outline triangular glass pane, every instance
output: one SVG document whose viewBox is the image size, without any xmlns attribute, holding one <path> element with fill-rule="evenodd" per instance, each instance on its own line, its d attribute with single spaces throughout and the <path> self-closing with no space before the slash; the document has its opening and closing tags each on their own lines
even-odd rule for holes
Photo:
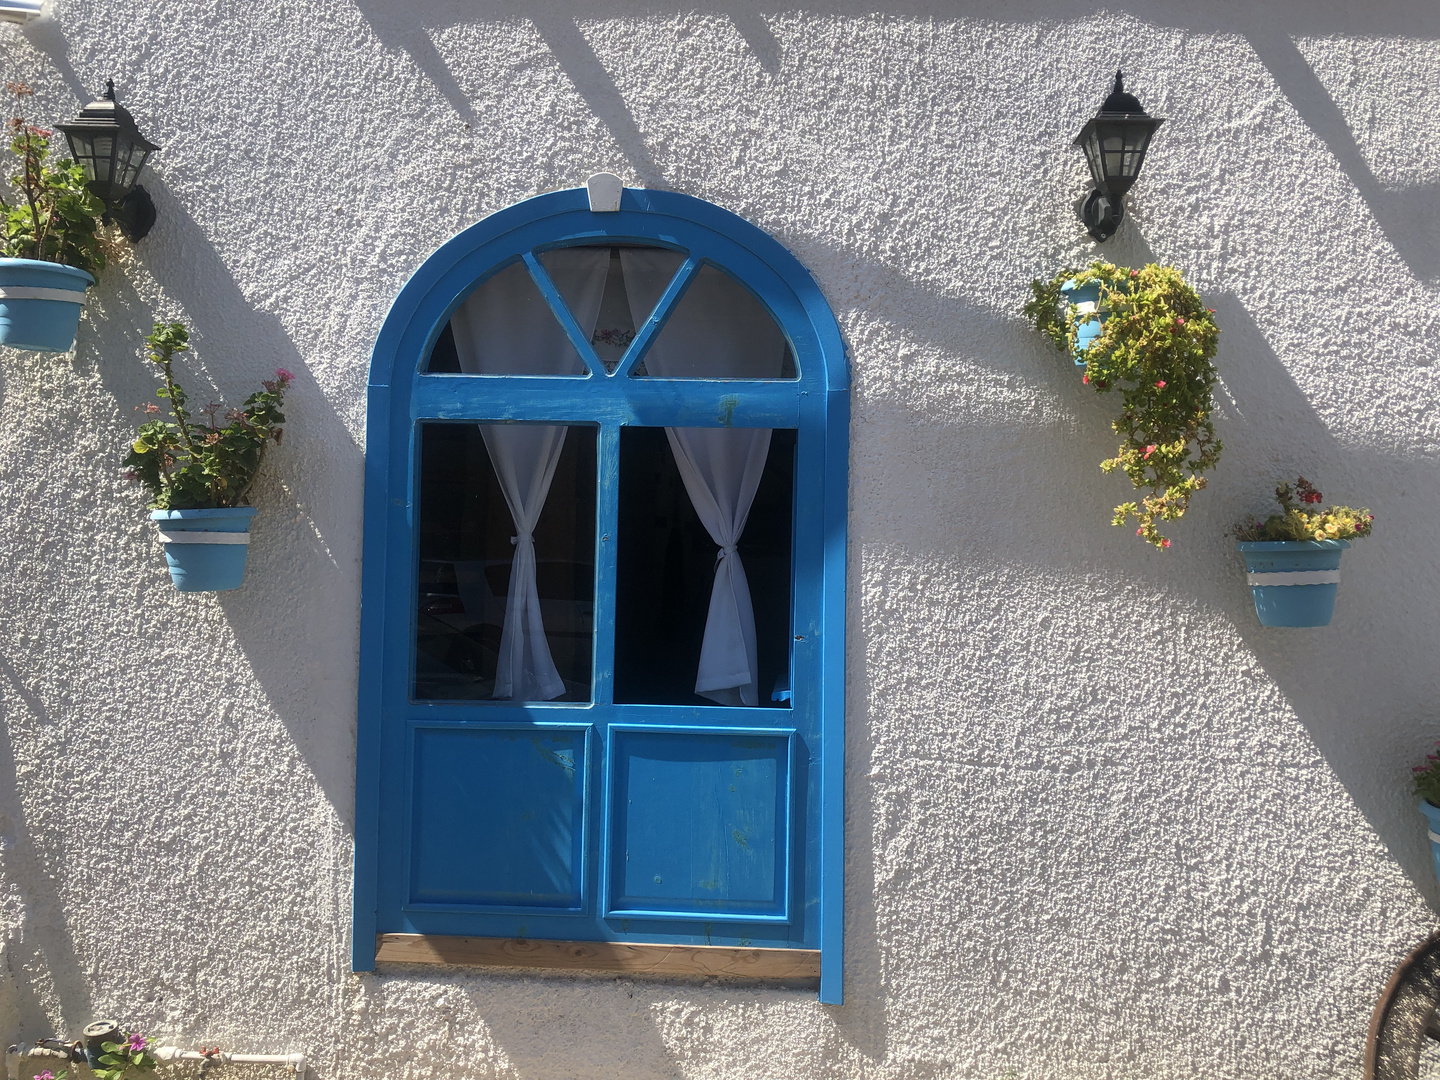
<svg viewBox="0 0 1440 1080">
<path fill-rule="evenodd" d="M 794 357 L 778 324 L 755 295 L 719 267 L 709 264 L 701 267 L 634 372 L 636 376 L 670 378 L 796 379 Z M 638 325 L 649 315 L 682 261 L 675 253 L 641 249 L 622 249 L 620 253 L 631 310 Z"/>
<path fill-rule="evenodd" d="M 525 264 L 517 259 L 489 277 L 452 313 L 447 334 L 442 334 L 425 369 L 430 372 L 457 371 L 467 374 L 584 375 L 588 369 L 532 279 Z M 607 249 L 575 248 L 554 252 L 541 260 L 585 335 L 592 333 L 609 261 Z"/>
</svg>

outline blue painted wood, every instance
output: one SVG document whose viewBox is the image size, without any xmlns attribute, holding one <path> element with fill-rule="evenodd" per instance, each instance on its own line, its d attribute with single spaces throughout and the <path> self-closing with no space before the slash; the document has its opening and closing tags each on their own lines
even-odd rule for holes
<svg viewBox="0 0 1440 1080">
<path fill-rule="evenodd" d="M 527 913 L 536 909 L 579 914 L 585 907 L 588 763 L 586 726 L 545 725 L 415 725 L 411 729 L 407 837 L 410 878 L 407 908 L 425 907 Z"/>
<path fill-rule="evenodd" d="M 708 920 L 789 922 L 790 815 L 793 729 L 650 726 L 611 724 L 606 792 L 605 887 L 607 918 Z"/>
<path fill-rule="evenodd" d="M 372 356 L 368 411 L 357 797 L 354 967 L 373 967 L 375 931 L 820 948 L 822 956 L 821 1000 L 839 1002 L 842 983 L 844 608 L 849 379 L 838 326 L 813 279 L 774 239 L 718 207 L 677 193 L 625 190 L 620 213 L 590 214 L 584 189 L 544 195 L 494 214 L 447 242 L 414 273 L 387 315 Z M 411 702 L 413 663 L 418 422 L 422 420 L 597 423 L 595 691 L 591 703 Z M 788 710 L 612 704 L 620 430 L 624 425 L 725 426 L 796 428 L 791 698 Z M 636 379 L 628 376 L 697 271 L 709 262 L 743 282 L 774 315 L 796 357 L 796 380 Z M 491 272 L 521 259 L 588 367 L 578 378 L 420 374 L 449 315 Z M 605 373 L 536 255 L 550 248 L 585 242 L 660 244 L 685 253 L 687 259 L 613 374 Z M 537 738 L 580 755 L 573 778 L 554 760 L 524 763 Z M 628 849 L 643 865 L 629 873 L 621 856 Z M 747 770 L 731 793 L 725 770 Z"/>
<path fill-rule="evenodd" d="M 634 339 L 617 367 L 616 375 L 621 378 L 630 376 L 640 359 L 663 328 L 666 322 L 702 265 L 698 257 L 690 256 L 684 262 L 660 298 L 656 307 L 637 331 Z"/>
</svg>

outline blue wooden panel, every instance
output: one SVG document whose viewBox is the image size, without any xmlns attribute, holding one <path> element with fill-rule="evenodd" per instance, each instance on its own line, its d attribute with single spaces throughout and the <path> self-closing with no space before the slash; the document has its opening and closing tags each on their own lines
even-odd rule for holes
<svg viewBox="0 0 1440 1080">
<path fill-rule="evenodd" d="M 500 909 L 544 908 L 578 910 L 583 906 L 587 763 L 585 728 L 478 726 L 415 726 L 412 737 L 409 839 L 409 904 Z"/>
<path fill-rule="evenodd" d="M 792 731 L 776 729 L 650 728 L 611 725 L 607 793 L 607 916 L 632 918 L 787 919 L 790 872 L 790 788 Z"/>
</svg>

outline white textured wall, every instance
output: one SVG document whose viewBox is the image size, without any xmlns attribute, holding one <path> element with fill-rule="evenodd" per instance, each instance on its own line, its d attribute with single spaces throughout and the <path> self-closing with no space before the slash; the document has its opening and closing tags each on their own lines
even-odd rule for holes
<svg viewBox="0 0 1440 1080">
<path fill-rule="evenodd" d="M 0 1041 L 66 1033 L 107 1013 L 183 1044 L 312 1053 L 318 1077 L 660 1077 L 1095 1078 L 1356 1076 L 1368 1014 L 1391 963 L 1434 924 L 1436 888 L 1406 778 L 1437 730 L 1440 497 L 1440 9 L 1432 0 L 1266 1 L 978 2 L 816 0 L 801 11 L 742 0 L 504 4 L 494 0 L 56 0 L 54 21 L 0 32 L 4 76 L 33 82 L 42 120 L 65 118 L 109 76 L 163 150 L 149 179 L 160 224 L 94 291 L 75 356 L 0 354 Z M 801 991 L 590 977 L 412 970 L 350 975 L 348 941 L 364 381 L 369 350 L 391 298 L 434 246 L 488 212 L 603 169 L 712 200 L 769 229 L 814 272 L 853 349 L 846 1006 L 828 1009 Z M 1095 467 L 1111 448 L 1108 406 L 1015 315 L 1029 279 L 1094 254 L 1070 207 L 1087 185 L 1072 137 L 1119 64 L 1150 111 L 1167 117 L 1110 258 L 1178 264 L 1219 311 L 1225 459 L 1163 556 L 1106 522 L 1126 485 Z M 118 457 L 153 382 L 136 349 L 154 317 L 190 319 L 196 330 L 193 395 L 240 398 L 277 365 L 298 372 L 287 442 L 266 467 L 247 586 L 218 598 L 173 592 L 138 493 L 119 482 Z M 1335 625 L 1321 632 L 1261 630 L 1224 528 L 1299 470 L 1334 497 L 1374 508 L 1377 535 L 1347 554 Z"/>
</svg>

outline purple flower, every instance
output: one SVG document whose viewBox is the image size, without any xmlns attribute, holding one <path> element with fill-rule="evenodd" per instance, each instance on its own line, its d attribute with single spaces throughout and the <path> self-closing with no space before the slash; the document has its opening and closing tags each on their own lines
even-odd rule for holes
<svg viewBox="0 0 1440 1080">
<path fill-rule="evenodd" d="M 287 383 L 293 381 L 295 377 L 291 372 L 283 368 L 279 368 L 275 370 L 276 377 L 283 383 Z"/>
<path fill-rule="evenodd" d="M 55 1080 L 52 1072 L 48 1070 L 44 1070 L 34 1075 L 34 1080 Z"/>
<path fill-rule="evenodd" d="M 147 1040 L 143 1034 L 137 1032 L 130 1034 L 126 1048 L 129 1052 L 141 1052 L 145 1050 L 147 1046 Z"/>
</svg>

